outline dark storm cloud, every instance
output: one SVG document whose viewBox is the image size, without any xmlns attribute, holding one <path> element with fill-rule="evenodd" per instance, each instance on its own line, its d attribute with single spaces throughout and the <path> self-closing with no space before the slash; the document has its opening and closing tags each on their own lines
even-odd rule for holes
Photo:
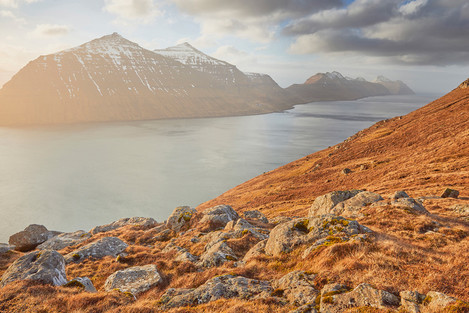
<svg viewBox="0 0 469 313">
<path fill-rule="evenodd" d="M 404 1 L 390 0 L 386 1 L 366 0 L 357 0 L 347 8 L 328 10 L 313 14 L 308 17 L 292 21 L 282 32 L 287 35 L 296 37 L 296 41 L 290 48 L 291 52 L 300 54 L 315 53 L 349 52 L 357 54 L 388 58 L 391 62 L 418 65 L 445 65 L 469 63 L 469 3 L 465 0 L 424 0 Z"/>
</svg>

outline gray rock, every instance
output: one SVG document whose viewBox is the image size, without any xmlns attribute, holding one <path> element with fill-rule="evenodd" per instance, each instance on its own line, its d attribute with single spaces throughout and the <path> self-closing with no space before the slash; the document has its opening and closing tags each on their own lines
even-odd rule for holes
<svg viewBox="0 0 469 313">
<path fill-rule="evenodd" d="M 218 205 L 208 209 L 203 212 L 204 214 L 202 218 L 199 223 L 209 223 L 210 225 L 214 225 L 214 227 L 225 227 L 228 222 L 237 220 L 239 217 L 238 213 L 232 209 L 232 207 L 228 205 Z"/>
<path fill-rule="evenodd" d="M 169 217 L 166 223 L 167 227 L 177 232 L 181 231 L 181 230 L 186 227 L 183 226 L 188 225 L 194 214 L 198 213 L 195 209 L 188 206 L 182 206 L 174 209 L 172 213 Z"/>
<path fill-rule="evenodd" d="M 402 291 L 401 293 L 400 291 L 401 303 L 401 309 L 405 311 L 405 312 L 414 313 L 420 313 L 420 306 L 422 303 L 425 297 L 426 296 L 415 291 Z"/>
<path fill-rule="evenodd" d="M 269 297 L 273 290 L 268 281 L 250 279 L 240 276 L 225 275 L 215 277 L 209 280 L 204 284 L 195 289 L 171 289 L 167 290 L 160 300 L 165 308 L 172 308 L 186 306 L 196 304 L 201 304 L 222 299 L 238 298 L 244 300 Z"/>
<path fill-rule="evenodd" d="M 15 250 L 23 252 L 34 250 L 38 245 L 55 236 L 60 233 L 47 230 L 47 229 L 44 225 L 31 224 L 22 231 L 10 236 L 9 241 L 9 245 L 16 245 Z"/>
<path fill-rule="evenodd" d="M 314 304 L 307 304 L 295 309 L 290 311 L 289 313 L 316 313 L 319 312 L 315 309 Z"/>
<path fill-rule="evenodd" d="M 87 277 L 77 277 L 68 282 L 63 286 L 68 287 L 77 287 L 84 290 L 85 291 L 93 293 L 96 293 L 97 291 L 90 279 Z"/>
<path fill-rule="evenodd" d="M 268 238 L 269 231 L 266 229 L 258 227 L 255 227 L 247 221 L 241 218 L 237 219 L 239 220 L 228 222 L 225 227 L 225 231 L 234 232 L 234 237 L 240 238 L 240 237 L 244 236 L 248 232 L 252 234 L 252 235 L 260 240 L 264 240 Z"/>
<path fill-rule="evenodd" d="M 205 267 L 212 267 L 219 266 L 224 263 L 230 261 L 236 261 L 237 258 L 232 250 L 224 241 L 220 241 L 214 245 L 207 251 L 203 253 L 200 257 L 199 265 Z"/>
<path fill-rule="evenodd" d="M 459 191 L 453 189 L 447 188 L 443 193 L 441 196 L 441 198 L 458 198 L 459 194 Z"/>
<path fill-rule="evenodd" d="M 342 216 L 355 218 L 361 216 L 360 211 L 365 206 L 384 200 L 379 194 L 367 191 L 362 191 L 364 192 L 360 192 L 351 198 L 342 202 L 338 203 L 331 211 L 324 214 L 333 214 Z"/>
<path fill-rule="evenodd" d="M 275 288 L 274 293 L 279 293 L 284 297 L 292 304 L 296 306 L 301 306 L 305 305 L 309 303 L 314 303 L 316 298 L 319 293 L 313 286 L 313 281 L 316 275 L 307 273 L 303 271 L 292 271 L 281 278 L 277 280 L 272 281 L 272 287 Z"/>
<path fill-rule="evenodd" d="M 196 262 L 198 259 L 198 257 L 193 255 L 190 253 L 184 248 L 177 246 L 173 243 L 169 243 L 162 251 L 164 253 L 175 251 L 176 253 L 175 258 L 173 258 L 177 261 L 186 262 Z"/>
<path fill-rule="evenodd" d="M 352 171 L 352 170 L 348 168 L 344 168 L 341 172 L 343 175 L 347 175 L 353 172 Z"/>
<path fill-rule="evenodd" d="M 282 216 L 278 216 L 271 219 L 270 218 L 270 223 L 276 225 L 278 225 L 292 220 L 294 218 L 290 217 Z"/>
<path fill-rule="evenodd" d="M 457 303 L 457 299 L 446 295 L 442 293 L 433 291 L 429 291 L 431 292 L 428 292 L 424 300 L 423 301 L 423 308 L 425 312 L 437 313 L 438 312 L 445 312 L 445 308 L 450 305 Z"/>
<path fill-rule="evenodd" d="M 469 204 L 457 204 L 450 207 L 450 209 L 454 211 L 454 212 L 464 216 L 467 215 L 469 215 Z"/>
<path fill-rule="evenodd" d="M 393 309 L 400 305 L 400 299 L 392 294 L 385 291 L 376 289 L 368 284 L 359 284 L 356 288 L 349 292 L 339 293 L 336 291 L 322 292 L 320 308 L 320 312 L 335 313 L 340 313 L 347 309 L 357 307 L 372 307 L 380 309 Z"/>
<path fill-rule="evenodd" d="M 67 283 L 64 258 L 58 252 L 50 250 L 44 251 L 35 251 L 24 255 L 15 261 L 5 272 L 2 277 L 0 284 L 2 287 L 11 282 L 21 280 L 32 280 L 54 285 L 59 286 Z"/>
<path fill-rule="evenodd" d="M 14 245 L 10 245 L 5 243 L 0 243 L 0 255 L 5 253 L 7 252 L 15 249 L 15 246 Z"/>
<path fill-rule="evenodd" d="M 255 245 L 249 250 L 248 251 L 243 258 L 243 261 L 246 262 L 258 256 L 264 255 L 265 253 L 265 247 L 267 243 L 267 239 L 266 239 L 259 242 Z"/>
<path fill-rule="evenodd" d="M 396 191 L 392 197 L 390 198 L 393 200 L 395 200 L 403 198 L 410 198 L 410 196 L 404 191 Z"/>
<path fill-rule="evenodd" d="M 49 239 L 43 243 L 36 247 L 38 248 L 36 249 L 43 250 L 47 249 L 52 250 L 60 250 L 64 248 L 69 246 L 76 245 L 90 238 L 91 234 L 81 230 L 75 232 L 71 233 L 63 233 Z"/>
<path fill-rule="evenodd" d="M 106 225 L 97 226 L 90 230 L 90 233 L 94 235 L 98 233 L 111 231 L 124 226 L 130 225 L 141 226 L 146 228 L 150 228 L 156 226 L 157 222 L 152 218 L 138 217 L 134 217 L 130 218 L 123 218 Z"/>
<path fill-rule="evenodd" d="M 335 206 L 339 203 L 349 199 L 353 197 L 363 190 L 352 190 L 350 191 L 334 191 L 321 196 L 317 197 L 309 210 L 308 216 L 313 216 L 326 214 L 330 214 Z"/>
<path fill-rule="evenodd" d="M 104 238 L 86 245 L 70 253 L 65 256 L 66 263 L 75 262 L 79 262 L 89 257 L 93 258 L 98 259 L 102 258 L 106 256 L 116 256 L 127 248 L 127 244 L 118 238 L 114 237 L 104 237 Z"/>
<path fill-rule="evenodd" d="M 123 292 L 129 292 L 135 295 L 144 292 L 157 285 L 162 283 L 163 279 L 157 269 L 156 265 L 148 265 L 144 266 L 139 266 L 133 267 L 118 271 L 109 276 L 105 283 L 104 288 L 107 292 L 117 289 Z"/>
<path fill-rule="evenodd" d="M 215 231 L 209 233 L 202 238 L 203 242 L 207 242 L 207 243 L 204 248 L 204 251 L 207 251 L 213 246 L 221 241 L 225 241 L 236 237 L 236 233 L 232 231 L 224 232 L 226 231 Z"/>
<path fill-rule="evenodd" d="M 399 199 L 391 201 L 391 205 L 398 208 L 402 209 L 412 214 L 430 214 L 422 204 L 418 201 L 412 198 L 399 198 Z"/>
<path fill-rule="evenodd" d="M 245 211 L 243 214 L 245 218 L 255 219 L 260 221 L 261 222 L 266 223 L 270 222 L 268 220 L 263 213 L 258 210 L 253 210 L 249 211 Z"/>
<path fill-rule="evenodd" d="M 155 241 L 164 242 L 169 240 L 175 236 L 176 234 L 173 230 L 169 229 L 164 229 L 156 234 L 153 238 Z"/>
</svg>

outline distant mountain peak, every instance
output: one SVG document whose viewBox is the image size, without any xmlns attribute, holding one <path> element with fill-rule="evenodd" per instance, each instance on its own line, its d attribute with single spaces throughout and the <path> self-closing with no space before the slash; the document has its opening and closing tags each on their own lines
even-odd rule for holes
<svg viewBox="0 0 469 313">
<path fill-rule="evenodd" d="M 376 78 L 375 82 L 392 82 L 392 80 L 388 79 L 388 78 L 382 75 L 380 75 Z"/>
</svg>

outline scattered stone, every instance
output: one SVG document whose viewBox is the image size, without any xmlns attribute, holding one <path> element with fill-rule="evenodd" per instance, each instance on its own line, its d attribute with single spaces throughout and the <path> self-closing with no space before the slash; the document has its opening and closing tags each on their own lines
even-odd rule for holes
<svg viewBox="0 0 469 313">
<path fill-rule="evenodd" d="M 87 277 L 79 277 L 75 278 L 65 284 L 64 287 L 76 287 L 84 290 L 85 291 L 93 293 L 96 293 L 97 291 L 90 279 Z"/>
<path fill-rule="evenodd" d="M 353 197 L 363 190 L 352 190 L 350 191 L 334 191 L 318 197 L 315 199 L 309 211 L 308 216 L 312 216 L 325 214 L 329 214 L 337 204 L 338 204 Z"/>
<path fill-rule="evenodd" d="M 2 287 L 11 282 L 21 280 L 32 280 L 54 285 L 59 286 L 67 283 L 65 268 L 65 262 L 63 256 L 57 252 L 52 250 L 47 250 L 45 251 L 35 251 L 24 255 L 15 261 L 5 272 L 2 277 L 0 284 Z"/>
<path fill-rule="evenodd" d="M 14 245 L 10 245 L 5 243 L 0 243 L 0 255 L 5 253 L 7 252 L 15 249 L 15 246 Z"/>
<path fill-rule="evenodd" d="M 239 216 L 236 211 L 234 211 L 232 207 L 228 205 L 218 205 L 208 209 L 203 212 L 204 215 L 200 221 L 200 223 L 207 223 L 215 228 L 218 227 L 225 227 L 228 222 L 239 219 Z"/>
<path fill-rule="evenodd" d="M 348 174 L 352 173 L 352 170 L 348 168 L 344 168 L 341 173 L 344 175 L 348 175 Z"/>
<path fill-rule="evenodd" d="M 50 231 L 43 225 L 31 224 L 22 231 L 10 236 L 9 241 L 9 245 L 16 245 L 15 250 L 23 252 L 34 250 L 38 245 L 55 236 L 59 234 L 58 232 L 54 232 Z"/>
<path fill-rule="evenodd" d="M 79 262 L 89 257 L 93 258 L 98 259 L 102 258 L 106 256 L 113 256 L 115 257 L 126 249 L 128 245 L 124 242 L 118 238 L 114 237 L 104 237 L 104 238 L 86 245 L 70 253 L 65 256 L 66 263 L 75 262 Z"/>
<path fill-rule="evenodd" d="M 137 217 L 133 217 L 131 218 L 123 218 L 106 225 L 97 226 L 90 230 L 90 233 L 94 235 L 98 233 L 111 231 L 124 226 L 130 225 L 141 226 L 145 228 L 149 228 L 154 227 L 158 224 L 157 223 L 153 218 Z"/>
<path fill-rule="evenodd" d="M 320 308 L 320 312 L 337 313 L 343 312 L 347 309 L 357 307 L 371 307 L 381 309 L 393 309 L 400 305 L 400 299 L 391 293 L 381 290 L 379 290 L 368 284 L 359 284 L 356 288 L 349 292 L 340 293 L 340 291 L 334 291 L 322 292 Z"/>
<path fill-rule="evenodd" d="M 243 259 L 244 262 L 246 262 L 253 258 L 258 257 L 256 256 L 264 255 L 265 253 L 265 247 L 267 243 L 267 239 L 266 239 L 259 242 L 250 249 L 245 255 Z"/>
<path fill-rule="evenodd" d="M 420 306 L 422 303 L 425 297 L 425 295 L 421 294 L 416 291 L 402 291 L 401 293 L 400 291 L 401 303 L 401 307 L 405 312 L 414 313 L 419 313 L 420 311 Z"/>
<path fill-rule="evenodd" d="M 422 204 L 418 201 L 412 198 L 399 198 L 399 199 L 391 201 L 391 205 L 398 208 L 403 209 L 407 212 L 411 214 L 430 214 Z"/>
<path fill-rule="evenodd" d="M 219 266 L 224 263 L 230 261 L 236 261 L 237 258 L 232 250 L 224 241 L 220 241 L 214 245 L 207 251 L 203 254 L 200 257 L 199 265 L 205 267 L 212 267 Z"/>
<path fill-rule="evenodd" d="M 261 221 L 259 222 L 267 223 L 269 222 L 265 215 L 258 210 L 253 210 L 251 211 L 245 211 L 243 214 L 245 218 L 255 219 Z"/>
<path fill-rule="evenodd" d="M 164 308 L 172 308 L 206 303 L 220 299 L 225 299 L 236 298 L 245 300 L 250 299 L 265 298 L 269 297 L 273 290 L 268 281 L 250 279 L 240 276 L 225 275 L 215 277 L 209 280 L 204 284 L 195 289 L 176 289 L 170 288 L 163 295 L 160 300 Z"/>
<path fill-rule="evenodd" d="M 129 292 L 135 295 L 144 292 L 157 285 L 162 283 L 163 279 L 157 269 L 156 265 L 146 265 L 144 266 L 139 266 L 133 267 L 118 271 L 109 276 L 105 282 L 104 289 L 109 292 L 116 289 L 120 290 L 122 292 Z"/>
<path fill-rule="evenodd" d="M 423 301 L 423 307 L 425 308 L 425 312 L 444 312 L 444 309 L 448 306 L 457 302 L 457 299 L 454 298 L 446 295 L 442 293 L 433 291 L 429 291 Z"/>
<path fill-rule="evenodd" d="M 369 165 L 367 164 L 362 164 L 361 166 L 360 164 L 360 169 L 361 171 L 368 170 L 369 169 Z"/>
<path fill-rule="evenodd" d="M 81 230 L 71 233 L 63 233 L 49 239 L 43 243 L 36 247 L 38 248 L 36 249 L 43 250 L 47 249 L 52 250 L 60 250 L 66 247 L 76 245 L 90 238 L 91 234 Z"/>
<path fill-rule="evenodd" d="M 181 231 L 183 229 L 187 228 L 187 226 L 195 213 L 198 213 L 195 209 L 188 206 L 181 206 L 176 208 L 175 208 L 171 215 L 169 217 L 166 223 L 167 227 L 177 232 Z"/>
<path fill-rule="evenodd" d="M 392 197 L 392 198 L 390 199 L 395 200 L 403 198 L 410 198 L 410 196 L 404 191 L 396 191 Z"/>
<path fill-rule="evenodd" d="M 307 273 L 303 271 L 292 271 L 281 278 L 272 282 L 272 286 L 274 290 L 272 295 L 284 297 L 292 304 L 296 306 L 301 306 L 314 302 L 319 292 L 313 286 L 313 281 L 316 275 Z"/>
<path fill-rule="evenodd" d="M 447 188 L 443 193 L 441 196 L 441 198 L 458 198 L 459 196 L 459 191 L 453 189 Z"/>
</svg>

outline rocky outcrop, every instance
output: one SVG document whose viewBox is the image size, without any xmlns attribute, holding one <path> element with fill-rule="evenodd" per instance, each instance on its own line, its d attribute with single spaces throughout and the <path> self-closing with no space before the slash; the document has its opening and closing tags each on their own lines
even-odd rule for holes
<svg viewBox="0 0 469 313">
<path fill-rule="evenodd" d="M 135 295 L 144 292 L 157 285 L 162 283 L 163 280 L 156 266 L 157 265 L 147 265 L 143 266 L 139 266 L 133 267 L 118 271 L 109 276 L 105 283 L 104 288 L 107 292 L 117 289 L 123 292 L 129 292 Z"/>
<path fill-rule="evenodd" d="M 70 281 L 65 284 L 64 287 L 74 287 L 79 288 L 87 292 L 96 293 L 97 291 L 90 279 L 87 277 L 76 277 Z"/>
<path fill-rule="evenodd" d="M 391 205 L 397 208 L 402 209 L 409 213 L 414 214 L 430 214 L 422 204 L 422 203 L 412 198 L 408 197 L 406 198 L 399 198 L 395 200 L 391 201 Z"/>
<path fill-rule="evenodd" d="M 469 79 L 466 80 L 458 86 L 458 88 L 463 89 L 465 89 L 469 87 Z"/>
<path fill-rule="evenodd" d="M 59 286 L 67 283 L 65 268 L 65 260 L 58 252 L 50 250 L 44 251 L 34 251 L 22 256 L 13 263 L 5 272 L 2 277 L 0 284 L 2 286 L 14 281 L 23 280 L 31 280 L 54 285 Z"/>
<path fill-rule="evenodd" d="M 399 293 L 401 300 L 401 307 L 405 312 L 414 313 L 419 313 L 420 311 L 420 306 L 422 303 L 425 297 L 425 295 L 421 294 L 416 291 L 403 291 Z"/>
<path fill-rule="evenodd" d="M 9 245 L 16 245 L 15 250 L 25 252 L 33 250 L 40 244 L 60 233 L 50 231 L 43 225 L 32 224 L 27 227 L 22 231 L 10 236 L 9 241 Z"/>
<path fill-rule="evenodd" d="M 326 246 L 348 241 L 356 238 L 358 239 L 363 238 L 371 231 L 354 220 L 349 220 L 342 217 L 331 215 L 324 215 L 310 218 L 300 218 L 276 226 L 271 232 L 265 248 L 266 254 L 276 256 L 281 254 L 290 252 L 298 246 L 306 244 L 310 245 L 305 251 L 303 256 L 305 257 L 313 250 L 321 246 Z"/>
<path fill-rule="evenodd" d="M 254 219 L 259 221 L 263 223 L 267 223 L 269 222 L 268 220 L 263 213 L 258 210 L 250 210 L 252 211 L 247 211 L 243 212 L 244 217 L 250 219 Z"/>
<path fill-rule="evenodd" d="M 224 263 L 230 261 L 234 261 L 238 259 L 232 249 L 223 241 L 219 241 L 219 242 L 210 247 L 207 251 L 203 253 L 200 257 L 199 265 L 205 267 L 212 267 L 219 266 Z"/>
<path fill-rule="evenodd" d="M 445 308 L 453 304 L 456 304 L 457 300 L 457 299 L 446 295 L 446 294 L 441 293 L 439 292 L 431 291 L 426 294 L 426 295 L 423 301 L 422 300 L 422 304 L 421 308 L 422 308 L 424 312 L 432 313 L 443 312 Z"/>
<path fill-rule="evenodd" d="M 333 213 L 333 210 L 336 205 L 340 203 L 353 197 L 363 190 L 352 190 L 350 191 L 334 191 L 318 197 L 315 199 L 309 211 L 308 215 L 313 216 L 325 214 L 329 214 Z"/>
<path fill-rule="evenodd" d="M 160 299 L 160 303 L 166 308 L 171 308 L 187 306 L 195 304 L 201 304 L 222 299 L 238 298 L 244 300 L 269 297 L 273 290 L 269 282 L 260 280 L 251 279 L 239 276 L 227 275 L 214 277 L 199 287 L 194 289 L 175 289 L 171 288 L 167 290 Z"/>
<path fill-rule="evenodd" d="M 256 227 L 251 224 L 247 221 L 241 218 L 237 219 L 239 220 L 234 221 L 234 220 L 227 223 L 225 227 L 225 231 L 229 231 L 234 232 L 234 237 L 241 237 L 247 233 L 251 233 L 252 235 L 260 240 L 264 240 L 268 238 L 268 233 L 270 232 L 266 229 L 260 227 Z"/>
<path fill-rule="evenodd" d="M 43 243 L 38 246 L 37 245 L 37 249 L 42 250 L 48 249 L 53 250 L 60 250 L 66 247 L 76 245 L 90 238 L 91 234 L 81 230 L 71 233 L 63 233 L 49 239 Z"/>
<path fill-rule="evenodd" d="M 188 252 L 187 249 L 178 246 L 170 242 L 161 252 L 165 253 L 173 251 L 176 253 L 174 260 L 182 262 L 195 262 L 199 259 L 194 255 Z"/>
<path fill-rule="evenodd" d="M 259 242 L 248 250 L 248 251 L 243 258 L 243 261 L 246 262 L 258 256 L 265 254 L 265 248 L 267 243 L 267 239 L 266 239 Z"/>
<path fill-rule="evenodd" d="M 182 230 L 186 225 L 189 225 L 189 223 L 193 216 L 197 212 L 195 209 L 188 206 L 182 206 L 174 209 L 174 210 L 167 220 L 166 224 L 168 228 L 176 232 L 178 232 Z"/>
<path fill-rule="evenodd" d="M 313 285 L 313 282 L 315 275 L 302 271 L 294 271 L 287 274 L 281 278 L 272 282 L 272 287 L 275 288 L 272 294 L 273 296 L 277 296 L 284 297 L 292 304 L 296 306 L 301 306 L 305 305 L 309 303 L 314 303 L 319 291 L 316 290 Z"/>
<path fill-rule="evenodd" d="M 203 216 L 199 223 L 205 223 L 209 225 L 213 228 L 225 227 L 228 222 L 232 221 L 236 221 L 239 217 L 238 212 L 234 211 L 232 207 L 228 205 L 218 205 L 208 209 L 203 212 Z"/>
<path fill-rule="evenodd" d="M 79 262 L 85 259 L 90 257 L 95 259 L 99 259 L 108 256 L 116 256 L 127 248 L 127 244 L 118 238 L 114 237 L 104 237 L 104 238 L 86 245 L 72 252 L 68 253 L 65 257 L 66 263 L 75 262 Z"/>
<path fill-rule="evenodd" d="M 157 223 L 153 218 L 137 217 L 133 217 L 131 218 L 123 218 L 106 225 L 97 226 L 90 230 L 90 233 L 94 235 L 98 233 L 111 231 L 121 227 L 129 225 L 140 226 L 143 228 L 149 228 L 153 227 L 157 225 Z"/>
</svg>

